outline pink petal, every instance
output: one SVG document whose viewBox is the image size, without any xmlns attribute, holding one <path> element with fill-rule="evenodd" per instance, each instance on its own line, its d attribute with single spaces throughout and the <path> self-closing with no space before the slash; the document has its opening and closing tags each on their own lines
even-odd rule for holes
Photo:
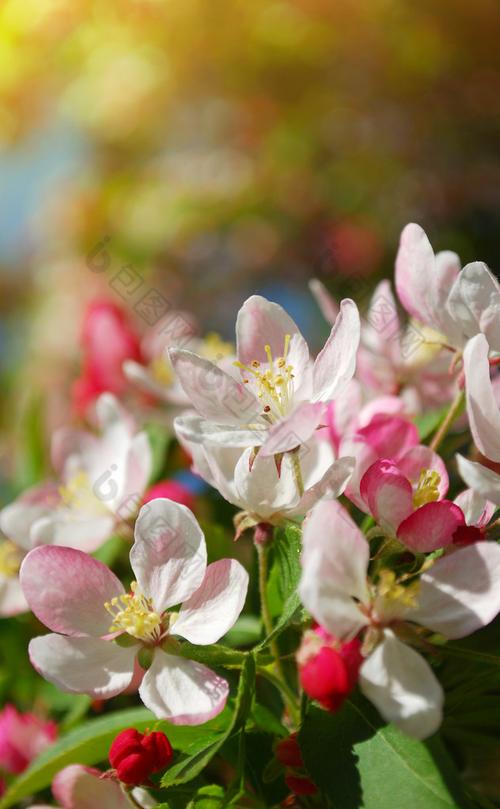
<svg viewBox="0 0 500 809">
<path fill-rule="evenodd" d="M 384 719 L 400 728 L 404 733 L 417 739 L 424 739 L 433 734 L 441 725 L 444 696 L 440 685 L 428 664 L 418 653 L 397 639 L 391 631 L 385 630 L 384 639 L 362 665 L 360 672 L 360 686 L 363 693 L 377 708 Z"/>
<path fill-rule="evenodd" d="M 135 515 L 148 484 L 153 466 L 153 459 L 151 445 L 146 433 L 140 432 L 132 439 L 126 459 L 122 486 L 118 496 L 112 504 L 112 509 L 123 521 Z"/>
<path fill-rule="evenodd" d="M 395 277 L 396 291 L 401 302 L 408 313 L 419 321 L 433 328 L 437 327 L 428 306 L 429 285 L 431 277 L 434 271 L 435 263 L 434 251 L 423 229 L 418 224 L 410 223 L 402 230 L 398 253 L 396 258 Z"/>
<path fill-rule="evenodd" d="M 419 439 L 417 427 L 407 420 L 398 416 L 379 414 L 374 415 L 367 425 L 357 430 L 356 436 L 370 444 L 379 458 L 399 459 L 405 452 L 418 444 Z"/>
<path fill-rule="evenodd" d="M 108 699 L 124 691 L 131 682 L 134 671 L 134 661 L 138 646 L 122 647 L 113 642 L 90 637 L 66 637 L 55 633 L 31 639 L 29 646 L 30 661 L 39 674 L 66 693 L 87 694 L 95 698 Z"/>
<path fill-rule="evenodd" d="M 500 547 L 494 542 L 479 542 L 446 555 L 435 562 L 431 569 L 423 574 L 420 581 L 418 608 L 409 615 L 409 619 L 440 633 L 451 639 L 465 637 L 491 622 L 500 610 Z"/>
<path fill-rule="evenodd" d="M 336 500 L 323 500 L 316 505 L 304 522 L 302 565 L 302 575 L 299 587 L 299 592 L 304 605 L 318 622 L 338 638 L 354 637 L 366 621 L 355 603 L 354 598 L 365 604 L 368 599 L 366 579 L 369 556 L 369 546 L 364 536 L 343 507 Z"/>
<path fill-rule="evenodd" d="M 324 413 L 325 407 L 323 403 L 313 403 L 305 402 L 300 405 L 287 417 L 271 427 L 268 432 L 268 436 L 260 451 L 263 457 L 268 457 L 280 453 L 292 450 L 299 447 L 311 438 L 321 421 Z"/>
<path fill-rule="evenodd" d="M 491 381 L 488 358 L 489 348 L 485 335 L 478 334 L 469 341 L 464 351 L 464 368 L 466 385 L 467 412 L 469 417 L 470 427 L 475 443 L 484 456 L 496 462 L 500 462 L 500 410 L 497 403 Z"/>
<path fill-rule="evenodd" d="M 439 492 L 439 499 L 445 498 L 449 487 L 449 479 L 447 470 L 445 465 L 441 458 L 427 446 L 419 445 L 411 448 L 400 457 L 397 465 L 400 470 L 413 484 L 417 484 L 420 477 L 420 473 L 424 470 L 436 471 L 439 475 L 440 481 L 437 487 Z"/>
<path fill-rule="evenodd" d="M 253 359 L 267 364 L 267 357 L 265 349 L 266 344 L 270 346 L 273 357 L 279 357 L 283 355 L 286 335 L 301 335 L 297 325 L 281 306 L 258 295 L 254 295 L 247 299 L 239 311 L 236 324 L 237 352 L 238 359 L 245 364 L 249 364 Z"/>
<path fill-rule="evenodd" d="M 480 494 L 472 489 L 467 489 L 460 493 L 454 500 L 455 504 L 463 511 L 465 519 L 467 525 L 482 528 L 488 525 L 496 510 L 496 506 L 487 500 Z"/>
<path fill-rule="evenodd" d="M 199 725 L 218 715 L 224 709 L 229 691 L 228 682 L 203 665 L 191 660 L 157 651 L 152 666 L 148 669 L 138 692 L 145 706 L 151 710 L 158 719 L 166 719 L 175 724 Z"/>
<path fill-rule="evenodd" d="M 353 377 L 356 365 L 356 358 L 360 337 L 360 322 L 359 313 L 356 305 L 351 299 L 346 299 L 341 302 L 340 311 L 327 341 L 315 361 L 313 372 L 313 378 L 314 400 L 326 402 L 332 400 L 343 391 L 348 383 Z"/>
<path fill-rule="evenodd" d="M 61 805 L 65 809 L 131 809 L 131 805 L 120 784 L 109 779 L 101 779 L 102 774 L 99 770 L 88 768 L 78 764 L 66 766 L 57 774 L 52 783 L 52 791 L 55 798 Z"/>
<path fill-rule="evenodd" d="M 169 356 L 180 381 L 192 405 L 204 418 L 219 424 L 238 425 L 252 422 L 260 412 L 260 404 L 248 388 L 243 383 L 236 380 L 213 363 L 185 349 L 170 349 Z"/>
<path fill-rule="evenodd" d="M 453 535 L 458 527 L 465 525 L 464 515 L 460 508 L 450 501 L 444 500 L 428 503 L 419 508 L 402 522 L 397 529 L 397 537 L 403 544 L 411 550 L 420 553 L 430 552 L 448 546 L 453 540 Z"/>
<path fill-rule="evenodd" d="M 98 636 L 108 633 L 111 622 L 111 617 L 104 607 L 104 603 L 123 593 L 124 589 L 121 583 L 108 567 L 95 559 L 80 551 L 64 547 L 42 546 L 31 551 L 24 559 L 20 572 L 20 579 L 24 594 L 32 610 L 42 623 L 54 631 L 73 636 L 89 635 Z"/>
<path fill-rule="evenodd" d="M 316 301 L 326 321 L 333 326 L 340 311 L 338 304 L 322 282 L 317 279 L 311 279 L 309 282 L 309 288 Z"/>
<path fill-rule="evenodd" d="M 402 520 L 413 512 L 413 493 L 411 485 L 407 478 L 401 473 L 396 465 L 387 459 L 381 459 L 372 464 L 360 481 L 360 493 L 375 520 L 380 523 L 383 528 L 390 531 L 394 531 Z"/>
<path fill-rule="evenodd" d="M 203 580 L 206 568 L 206 547 L 204 535 L 194 516 L 185 506 L 163 498 L 158 498 L 141 507 L 135 528 L 135 541 L 130 554 L 131 565 L 141 590 L 146 596 L 152 599 L 155 609 L 160 613 L 169 607 L 181 603 L 195 592 Z"/>
<path fill-rule="evenodd" d="M 223 559 L 208 565 L 205 576 L 200 586 L 192 596 L 183 604 L 172 631 L 194 644 L 207 645 L 216 642 L 233 626 L 240 614 L 245 601 L 248 587 L 248 573 L 238 561 L 233 559 Z"/>
</svg>

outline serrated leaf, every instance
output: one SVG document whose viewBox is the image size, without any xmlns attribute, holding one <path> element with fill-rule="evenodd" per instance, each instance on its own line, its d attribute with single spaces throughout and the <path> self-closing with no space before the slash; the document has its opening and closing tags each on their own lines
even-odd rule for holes
<svg viewBox="0 0 500 809">
<path fill-rule="evenodd" d="M 162 779 L 162 786 L 166 787 L 179 785 L 195 778 L 204 768 L 226 740 L 243 726 L 250 711 L 254 694 L 255 684 L 255 661 L 253 655 L 247 654 L 240 676 L 233 715 L 229 719 L 225 728 L 218 732 L 204 735 L 204 726 L 198 727 L 198 739 L 184 751 L 180 759 L 169 768 Z M 225 713 L 227 719 L 227 709 Z"/>
<path fill-rule="evenodd" d="M 383 725 L 377 711 L 361 695 L 347 701 L 338 713 L 331 714 L 314 707 L 309 709 L 299 735 L 299 742 L 307 771 L 332 805 L 344 809 L 386 809 L 390 807 L 410 806 L 414 809 L 456 809 L 467 806 L 459 780 L 439 738 L 435 736 L 425 744 L 408 737 L 391 725 Z"/>
</svg>

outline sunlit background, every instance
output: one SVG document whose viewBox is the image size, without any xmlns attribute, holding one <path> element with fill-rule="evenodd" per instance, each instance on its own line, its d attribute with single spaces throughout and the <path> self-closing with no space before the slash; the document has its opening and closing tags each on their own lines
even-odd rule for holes
<svg viewBox="0 0 500 809">
<path fill-rule="evenodd" d="M 494 0 L 422 0 L 418 4 L 396 0 L 288 0 L 106 0 L 4 0 L 0 7 L 0 325 L 2 376 L 0 407 L 7 428 L 0 446 L 2 476 L 12 476 L 12 445 L 41 430 L 40 418 L 53 425 L 67 418 L 68 386 L 78 370 L 78 337 L 84 303 L 102 295 L 126 307 L 139 329 L 147 329 L 137 303 L 154 289 L 173 307 L 192 310 L 205 328 L 229 337 L 237 308 L 251 290 L 284 302 L 314 343 L 326 328 L 307 289 L 307 280 L 318 276 L 337 294 L 353 294 L 362 304 L 377 277 L 391 271 L 401 227 L 411 219 L 423 224 L 437 248 L 451 247 L 467 261 L 477 257 L 498 268 L 500 209 L 500 5 Z M 37 458 L 30 457 L 15 479 L 28 482 Z"/>
</svg>

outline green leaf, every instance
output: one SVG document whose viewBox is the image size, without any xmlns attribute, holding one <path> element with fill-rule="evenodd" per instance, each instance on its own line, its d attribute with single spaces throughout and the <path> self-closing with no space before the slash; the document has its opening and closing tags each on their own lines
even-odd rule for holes
<svg viewBox="0 0 500 809">
<path fill-rule="evenodd" d="M 228 646 L 232 647 L 253 646 L 258 642 L 261 636 L 262 628 L 262 623 L 259 617 L 252 615 L 241 615 L 235 624 L 222 639 Z"/>
<path fill-rule="evenodd" d="M 179 760 L 170 767 L 162 778 L 162 786 L 166 787 L 179 785 L 193 779 L 200 773 L 229 737 L 243 727 L 251 708 L 255 687 L 255 661 L 252 654 L 247 654 L 240 676 L 233 715 L 228 719 L 228 713 L 227 708 L 224 714 L 226 725 L 222 730 L 207 732 L 205 725 L 198 728 L 198 737 L 192 744 L 185 748 Z"/>
<path fill-rule="evenodd" d="M 260 644 L 259 649 L 267 645 L 285 629 L 297 616 L 301 607 L 301 603 L 297 591 L 299 581 L 301 573 L 300 561 L 301 545 L 301 528 L 290 522 L 286 527 L 276 531 L 272 547 L 274 562 L 270 578 L 271 587 L 275 590 L 274 597 L 274 606 L 273 613 L 279 616 L 271 634 Z"/>
<path fill-rule="evenodd" d="M 185 642 L 177 649 L 177 653 L 185 657 L 196 661 L 208 666 L 241 667 L 244 663 L 248 653 L 235 650 L 220 644 L 213 644 L 209 646 L 199 646 Z"/>
<path fill-rule="evenodd" d="M 346 702 L 338 713 L 331 714 L 314 707 L 310 707 L 299 735 L 299 742 L 307 771 L 332 805 L 344 809 L 385 809 L 390 806 L 399 807 L 409 806 L 413 809 L 455 809 L 467 806 L 458 777 L 439 737 L 435 736 L 424 744 L 406 736 L 391 725 L 383 726 L 377 711 L 360 695 Z"/>
<path fill-rule="evenodd" d="M 220 785 L 211 785 L 200 788 L 196 794 L 186 807 L 186 809 L 220 809 L 224 802 L 225 798 L 225 790 Z"/>
<path fill-rule="evenodd" d="M 154 422 L 149 422 L 144 428 L 150 444 L 152 453 L 152 469 L 149 482 L 151 484 L 157 481 L 162 477 L 165 468 L 168 450 L 171 439 L 168 433 L 163 426 Z"/>
<path fill-rule="evenodd" d="M 7 809 L 26 797 L 48 787 L 56 773 L 69 764 L 78 763 L 91 766 L 106 760 L 110 746 L 117 733 L 126 728 L 133 727 L 143 732 L 146 728 L 161 728 L 167 735 L 174 749 L 183 749 L 193 742 L 199 733 L 196 727 L 181 727 L 172 725 L 166 722 L 158 722 L 152 713 L 145 708 L 133 708 L 90 720 L 84 724 L 60 737 L 57 741 L 36 758 L 29 768 L 16 779 L 0 802 L 0 809 Z"/>
<path fill-rule="evenodd" d="M 448 411 L 448 405 L 441 408 L 425 412 L 415 417 L 415 423 L 418 430 L 420 441 L 423 442 L 438 428 Z"/>
</svg>

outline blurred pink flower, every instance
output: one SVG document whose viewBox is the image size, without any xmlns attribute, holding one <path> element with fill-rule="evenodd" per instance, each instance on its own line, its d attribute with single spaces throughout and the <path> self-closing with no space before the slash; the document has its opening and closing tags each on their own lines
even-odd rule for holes
<svg viewBox="0 0 500 809">
<path fill-rule="evenodd" d="M 12 774 L 18 774 L 24 771 L 36 756 L 57 738 L 57 726 L 55 722 L 41 719 L 32 713 L 21 713 L 12 704 L 7 704 L 0 712 L 0 769 Z"/>
</svg>

